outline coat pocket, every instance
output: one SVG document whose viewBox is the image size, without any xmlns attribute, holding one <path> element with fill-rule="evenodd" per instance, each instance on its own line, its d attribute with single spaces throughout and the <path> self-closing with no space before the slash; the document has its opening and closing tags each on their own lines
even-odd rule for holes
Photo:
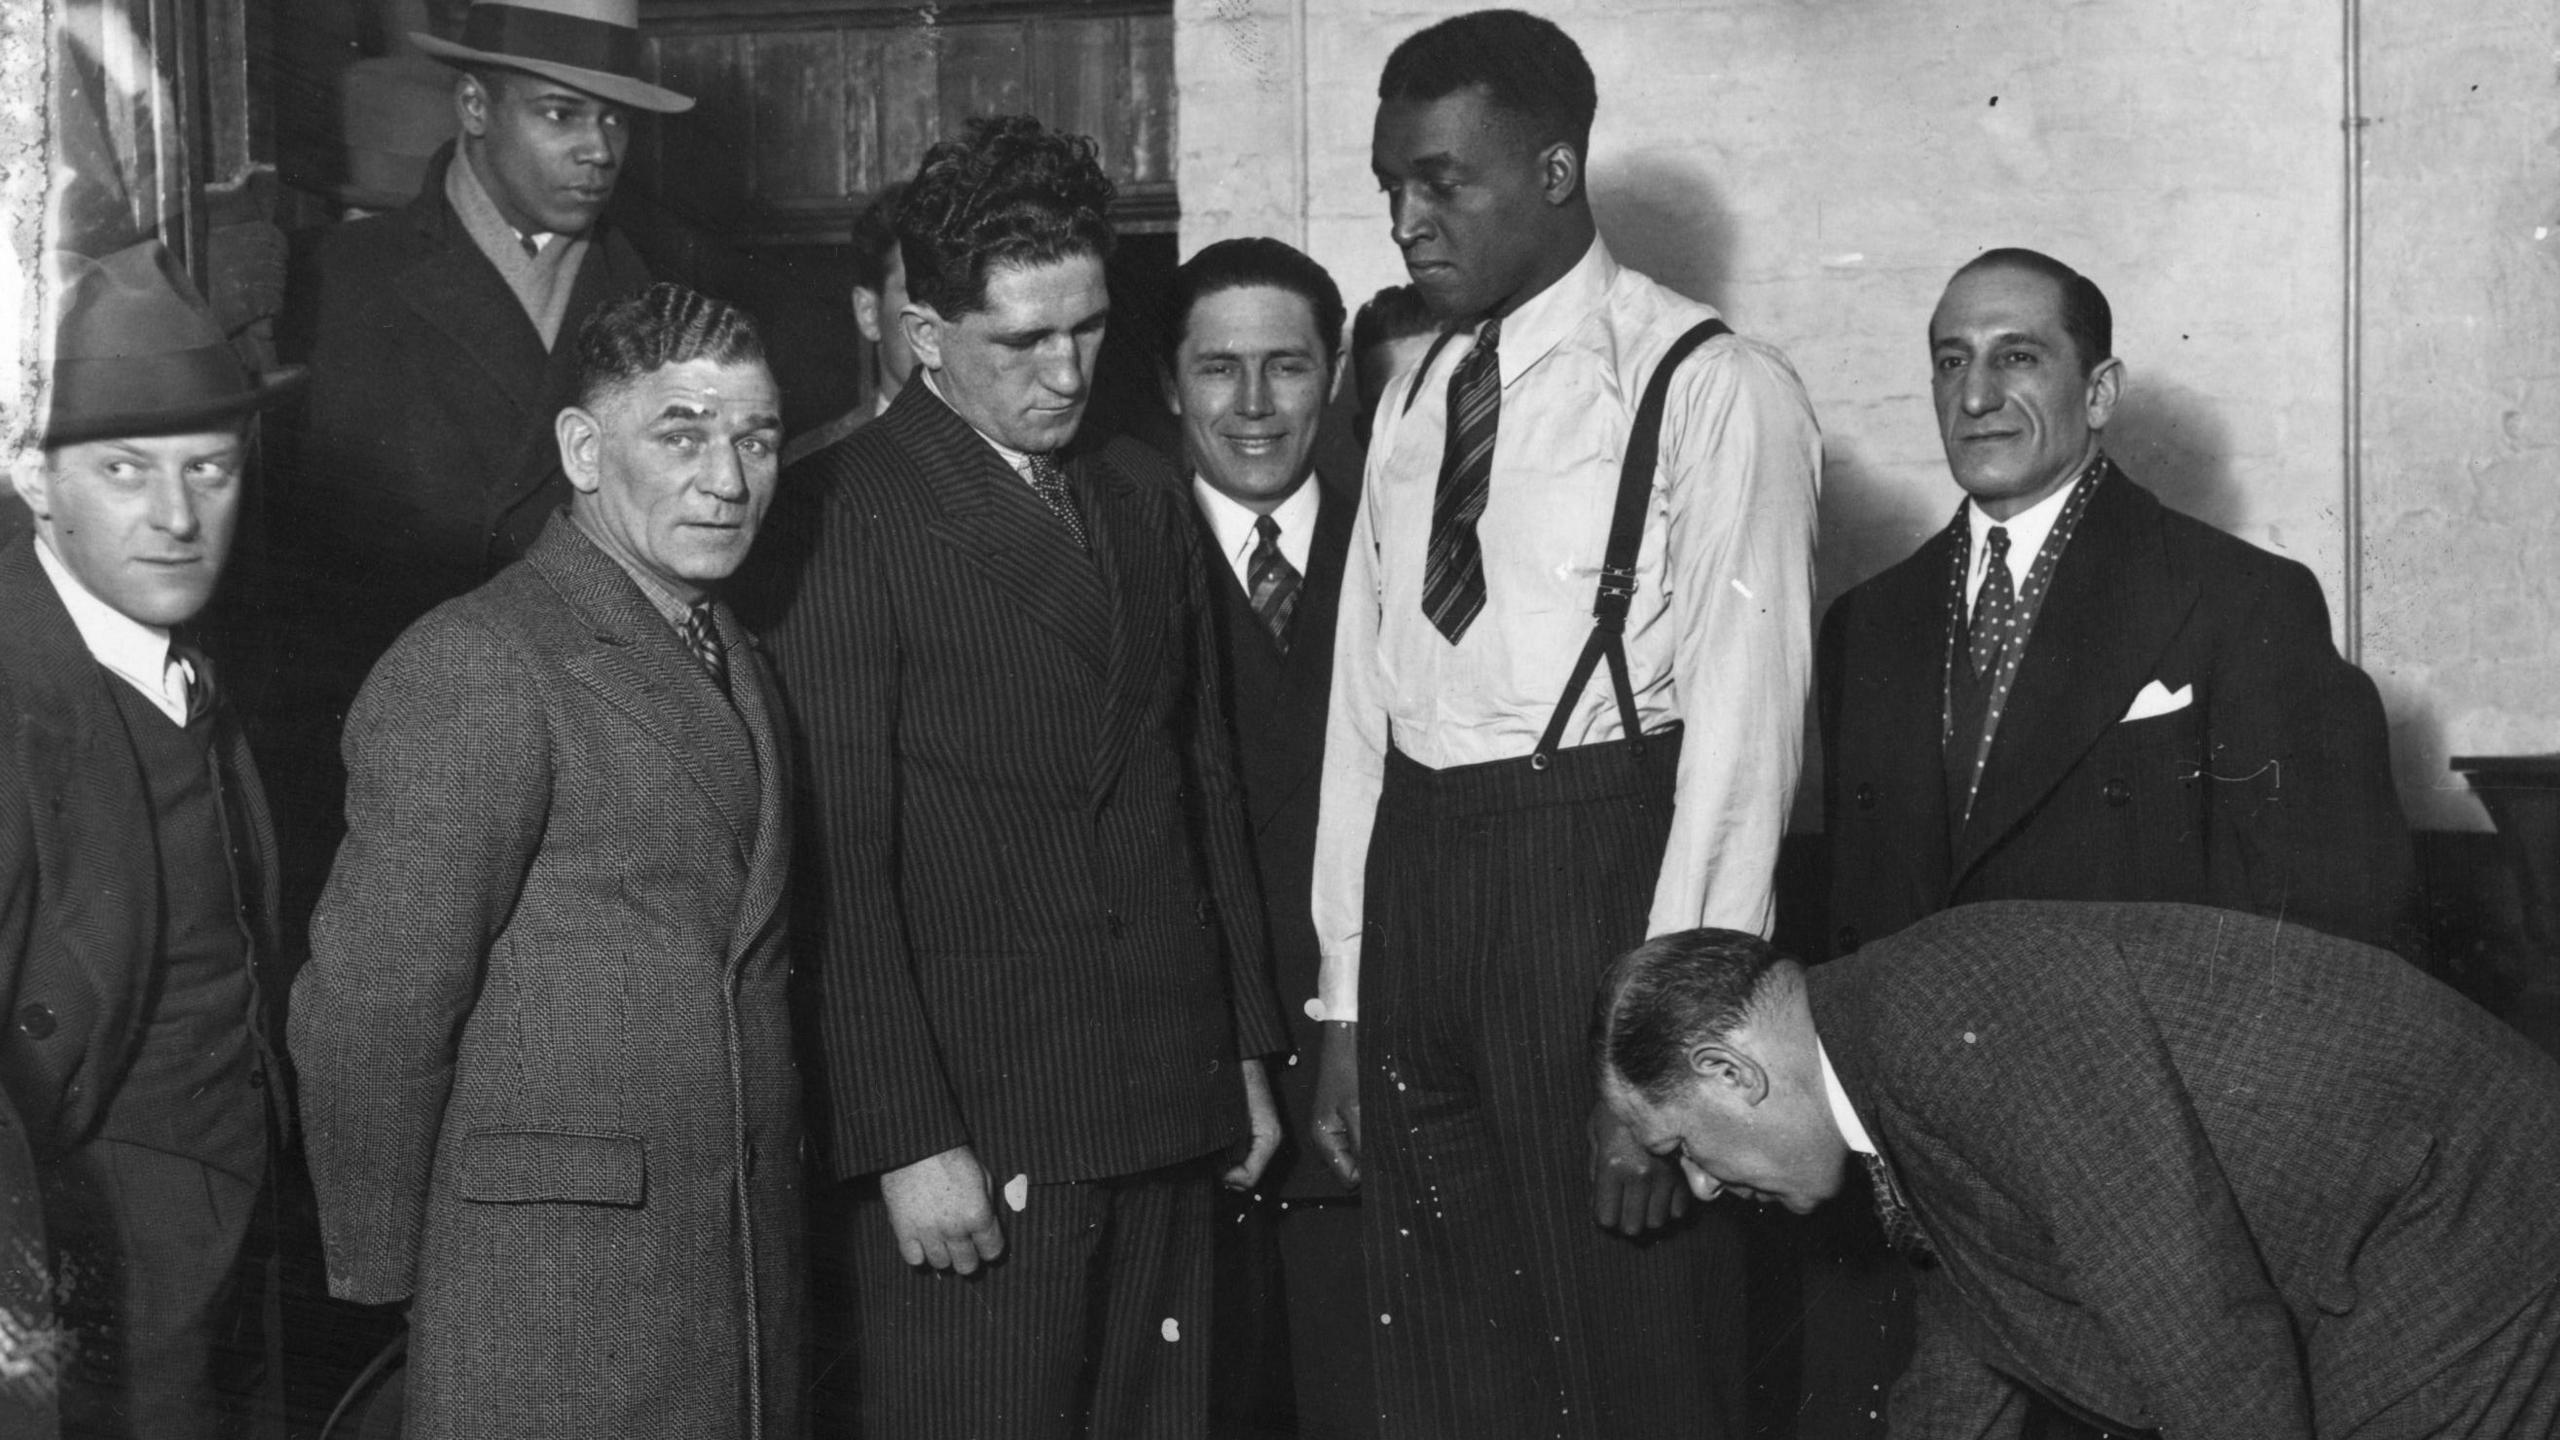
<svg viewBox="0 0 2560 1440">
<path fill-rule="evenodd" d="M 461 1175 L 462 1198 L 479 1203 L 514 1204 L 548 1203 L 640 1207 L 646 1199 L 645 1143 L 639 1136 L 618 1133 L 511 1128 L 480 1128 L 464 1136 Z"/>
</svg>

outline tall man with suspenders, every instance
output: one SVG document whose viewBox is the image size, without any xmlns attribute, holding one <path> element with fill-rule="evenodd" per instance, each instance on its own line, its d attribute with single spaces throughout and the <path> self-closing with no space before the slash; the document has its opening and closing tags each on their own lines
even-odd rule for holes
<svg viewBox="0 0 2560 1440">
<path fill-rule="evenodd" d="M 1677 1178 L 1596 1107 L 1580 1058 L 1590 987 L 1613 947 L 1701 923 L 1768 932 L 1773 867 L 1801 757 L 1820 440 L 1801 382 L 1775 349 L 1732 336 L 1711 311 L 1618 264 L 1597 237 L 1582 181 L 1595 84 L 1576 45 L 1548 21 L 1497 10 L 1461 15 L 1408 38 L 1386 62 L 1371 156 L 1412 279 L 1451 332 L 1381 410 L 1343 580 L 1314 889 L 1326 1029 L 1313 1140 L 1341 1175 L 1362 1181 L 1384 1436 L 1715 1436 L 1742 1429 L 1740 1252 L 1726 1218 L 1704 1212 L 1641 1245 L 1631 1241 L 1685 1210 Z"/>
</svg>

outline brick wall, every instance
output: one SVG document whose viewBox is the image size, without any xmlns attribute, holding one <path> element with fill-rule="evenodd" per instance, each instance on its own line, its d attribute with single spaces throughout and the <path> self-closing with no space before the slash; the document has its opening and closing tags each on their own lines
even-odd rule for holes
<svg viewBox="0 0 2560 1440">
<path fill-rule="evenodd" d="M 1576 34 L 1601 81 L 1591 169 L 1594 204 L 1618 254 L 1788 349 L 1808 383 L 1827 433 L 1822 600 L 1898 558 L 1949 515 L 1958 496 L 1942 465 L 1927 398 L 1924 323 L 1948 272 L 1982 247 L 2023 243 L 2088 272 L 2110 293 L 2131 381 L 2110 445 L 2164 499 L 2314 568 L 2344 626 L 2349 581 L 2343 12 L 2337 3 L 2180 0 L 2029 7 L 1965 0 L 1918 6 L 1767 0 L 1562 0 L 1533 6 Z M 2560 119 L 2552 62 L 2560 19 L 2545 0 L 2454 0 L 2368 25 L 2363 48 L 2370 157 L 2365 247 L 2364 635 L 2393 708 L 2404 785 L 2424 824 L 2479 825 L 2479 811 L 2440 782 L 2447 748 L 2560 748 L 2560 342 L 2560 233 L 2560 157 L 2544 136 Z M 1403 278 L 1366 160 L 1377 70 L 1396 39 L 1465 5 L 1308 0 L 1176 0 L 1184 249 L 1232 234 L 1270 233 L 1305 244 L 1356 298 Z M 2448 577 L 2492 573 L 2501 593 L 2474 594 Z"/>
</svg>

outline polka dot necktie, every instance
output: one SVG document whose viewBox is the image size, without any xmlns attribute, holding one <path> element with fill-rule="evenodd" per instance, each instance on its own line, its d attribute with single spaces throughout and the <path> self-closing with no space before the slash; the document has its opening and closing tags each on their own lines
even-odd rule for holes
<svg viewBox="0 0 2560 1440">
<path fill-rule="evenodd" d="M 1487 320 L 1473 347 L 1451 375 L 1447 400 L 1448 428 L 1432 512 L 1422 604 L 1425 614 L 1451 644 L 1457 644 L 1485 603 L 1486 587 L 1477 524 L 1489 500 L 1490 469 L 1498 431 L 1500 379 L 1497 351 L 1499 320 Z"/>
<path fill-rule="evenodd" d="M 1912 1258 L 1926 1258 L 1934 1253 L 1914 1213 L 1903 1199 L 1883 1157 L 1875 1152 L 1860 1152 L 1867 1170 L 1876 1209 L 1888 1242 L 1896 1252 Z"/>
<path fill-rule="evenodd" d="M 2017 621 L 2017 601 L 2008 564 L 2009 538 L 2004 526 L 1993 526 L 1988 532 L 1984 577 L 1974 607 L 1969 635 L 1971 667 L 1977 680 L 1987 681 L 1992 677 L 2015 633 Z"/>
<path fill-rule="evenodd" d="M 1266 514 L 1256 521 L 1257 543 L 1249 561 L 1249 598 L 1253 609 L 1281 653 L 1286 654 L 1289 647 L 1289 627 L 1302 586 L 1301 573 L 1288 561 L 1279 544 L 1280 527 L 1274 518 Z"/>
<path fill-rule="evenodd" d="M 1029 483 L 1047 507 L 1067 528 L 1080 548 L 1089 551 L 1091 547 L 1085 526 L 1068 483 L 1065 471 L 1052 453 L 1039 452 L 1028 454 Z"/>
<path fill-rule="evenodd" d="M 720 638 L 711 600 L 705 598 L 693 602 L 679 631 L 684 643 L 724 696 L 729 694 L 729 679 L 724 647 Z"/>
</svg>

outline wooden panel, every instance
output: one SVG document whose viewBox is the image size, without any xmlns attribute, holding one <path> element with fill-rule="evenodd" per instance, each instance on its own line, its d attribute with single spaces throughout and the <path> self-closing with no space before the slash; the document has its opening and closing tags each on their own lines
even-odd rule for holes
<svg viewBox="0 0 2560 1440">
<path fill-rule="evenodd" d="M 1174 25 L 1171 15 L 1137 16 L 1128 21 L 1129 50 L 1126 65 L 1129 78 L 1128 117 L 1130 152 L 1125 173 L 1130 180 L 1141 183 L 1173 184 L 1177 117 L 1174 90 Z"/>
<path fill-rule="evenodd" d="M 1070 18 L 1033 21 L 1029 28 L 1031 112 L 1056 130 L 1091 136 L 1098 144 L 1101 163 L 1116 178 L 1128 176 L 1129 131 L 1126 20 L 1114 17 Z"/>
<path fill-rule="evenodd" d="M 841 199 L 848 193 L 844 119 L 846 96 L 842 38 L 838 32 L 810 31 L 758 35 L 751 38 L 753 181 L 757 199 L 769 203 Z"/>
<path fill-rule="evenodd" d="M 927 149 L 941 136 L 940 31 L 916 26 L 875 32 L 879 73 L 875 153 L 877 168 L 866 180 L 865 192 L 914 176 Z"/>
<path fill-rule="evenodd" d="M 917 0 L 641 0 L 640 18 L 643 29 L 652 34 L 707 30 L 769 32 L 792 29 L 874 27 L 886 28 L 915 25 L 920 14 L 930 10 L 936 24 L 1038 18 L 1063 14 L 1102 15 L 1171 15 L 1171 0 L 935 0 L 921 6 Z"/>
<path fill-rule="evenodd" d="M 754 151 L 753 109 L 748 98 L 752 76 L 740 37 L 725 35 L 665 36 L 655 42 L 657 83 L 697 100 L 693 111 L 656 117 L 658 165 L 653 179 L 660 197 L 683 214 L 704 221 L 740 213 L 753 197 L 751 167 L 740 160 Z"/>
<path fill-rule="evenodd" d="M 968 118 L 983 115 L 1022 113 L 1029 105 L 1024 22 L 950 23 L 940 29 L 944 38 L 940 55 L 940 135 L 960 135 Z"/>
</svg>

